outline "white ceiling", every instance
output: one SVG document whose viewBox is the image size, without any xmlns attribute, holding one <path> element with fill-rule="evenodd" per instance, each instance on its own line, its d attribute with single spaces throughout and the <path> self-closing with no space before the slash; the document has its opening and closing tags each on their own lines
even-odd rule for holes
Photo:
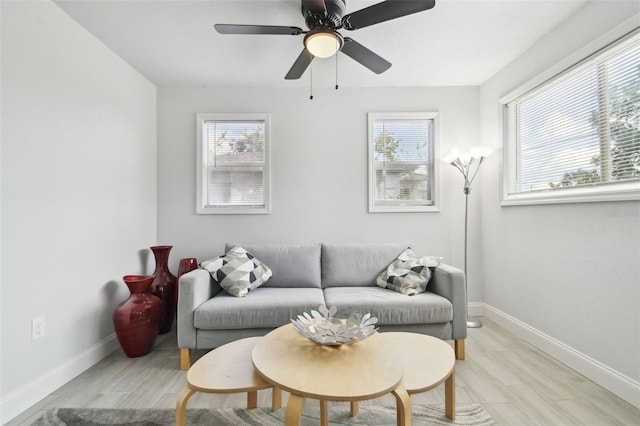
<svg viewBox="0 0 640 426">
<path fill-rule="evenodd" d="M 309 85 L 309 70 L 297 81 L 284 81 L 284 76 L 302 49 L 303 36 L 220 35 L 213 28 L 214 23 L 280 25 L 305 27 L 300 10 L 300 0 L 174 0 L 55 0 L 59 6 L 118 55 L 158 86 L 206 87 L 223 85 L 296 87 Z M 429 86 L 480 85 L 556 26 L 583 7 L 587 0 L 436 0 L 436 6 L 431 10 L 354 31 L 341 31 L 391 62 L 393 66 L 383 74 L 376 75 L 345 55 L 338 55 L 338 77 L 340 86 Z M 314 86 L 335 84 L 336 63 L 334 58 L 313 60 Z M 366 0 L 347 0 L 347 13 L 378 2 Z"/>
</svg>

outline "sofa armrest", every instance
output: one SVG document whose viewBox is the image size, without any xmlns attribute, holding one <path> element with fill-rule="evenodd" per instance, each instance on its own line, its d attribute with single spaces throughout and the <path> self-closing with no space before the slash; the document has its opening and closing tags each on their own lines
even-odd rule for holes
<svg viewBox="0 0 640 426">
<path fill-rule="evenodd" d="M 435 270 L 428 286 L 429 291 L 437 294 L 449 300 L 453 306 L 452 339 L 464 339 L 467 335 L 467 328 L 466 324 L 467 316 L 467 300 L 464 271 L 449 265 L 444 264 L 440 264 Z"/>
<path fill-rule="evenodd" d="M 196 269 L 181 276 L 178 285 L 179 290 L 177 308 L 177 335 L 178 347 L 183 348 L 196 348 L 196 329 L 194 325 L 194 310 L 203 303 L 215 296 L 221 289 L 213 280 L 209 272 L 203 269 Z"/>
</svg>

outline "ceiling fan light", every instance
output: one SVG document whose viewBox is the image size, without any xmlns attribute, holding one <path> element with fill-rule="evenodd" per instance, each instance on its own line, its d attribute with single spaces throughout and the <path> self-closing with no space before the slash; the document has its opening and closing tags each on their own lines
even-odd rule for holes
<svg viewBox="0 0 640 426">
<path fill-rule="evenodd" d="M 304 43 L 306 48 L 314 57 L 323 58 L 327 58 L 336 54 L 340 49 L 342 47 L 343 41 L 342 37 L 336 32 L 326 30 L 322 31 L 309 33 L 305 38 Z"/>
</svg>

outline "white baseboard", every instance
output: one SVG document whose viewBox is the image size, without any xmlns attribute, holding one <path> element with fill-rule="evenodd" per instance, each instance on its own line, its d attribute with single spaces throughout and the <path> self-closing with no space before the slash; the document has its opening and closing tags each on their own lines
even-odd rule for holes
<svg viewBox="0 0 640 426">
<path fill-rule="evenodd" d="M 24 385 L 15 391 L 6 396 L 0 403 L 0 424 L 4 424 L 17 416 L 40 401 L 60 387 L 76 377 L 90 367 L 96 364 L 120 347 L 115 334 L 112 335 L 97 343 L 82 353 L 76 356 L 58 367 L 35 380 Z"/>
<path fill-rule="evenodd" d="M 487 304 L 475 302 L 468 305 L 469 316 L 483 316 L 487 318 L 554 358 L 636 407 L 640 409 L 640 383 L 620 373 L 592 358 L 557 340 L 505 313 Z"/>
</svg>

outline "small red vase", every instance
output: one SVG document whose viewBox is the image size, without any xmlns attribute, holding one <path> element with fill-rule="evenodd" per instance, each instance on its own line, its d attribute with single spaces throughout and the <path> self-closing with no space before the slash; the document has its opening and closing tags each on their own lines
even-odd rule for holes
<svg viewBox="0 0 640 426">
<path fill-rule="evenodd" d="M 178 299 L 179 289 L 179 280 L 181 276 L 193 270 L 198 268 L 197 258 L 184 258 L 180 260 L 176 286 L 176 303 Z"/>
<path fill-rule="evenodd" d="M 139 357 L 150 352 L 158 335 L 164 308 L 162 301 L 150 293 L 150 288 L 155 276 L 127 275 L 122 278 L 131 293 L 129 297 L 117 306 L 113 315 L 113 320 L 115 331 L 121 346 L 128 357 Z"/>
<path fill-rule="evenodd" d="M 175 295 L 177 278 L 169 271 L 168 264 L 169 254 L 172 248 L 170 245 L 164 245 L 162 246 L 154 246 L 150 247 L 154 254 L 156 265 L 154 273 L 155 278 L 151 285 L 151 293 L 160 298 L 164 304 L 164 313 L 160 327 L 160 334 L 168 333 L 171 329 L 175 313 L 176 301 Z"/>
</svg>

